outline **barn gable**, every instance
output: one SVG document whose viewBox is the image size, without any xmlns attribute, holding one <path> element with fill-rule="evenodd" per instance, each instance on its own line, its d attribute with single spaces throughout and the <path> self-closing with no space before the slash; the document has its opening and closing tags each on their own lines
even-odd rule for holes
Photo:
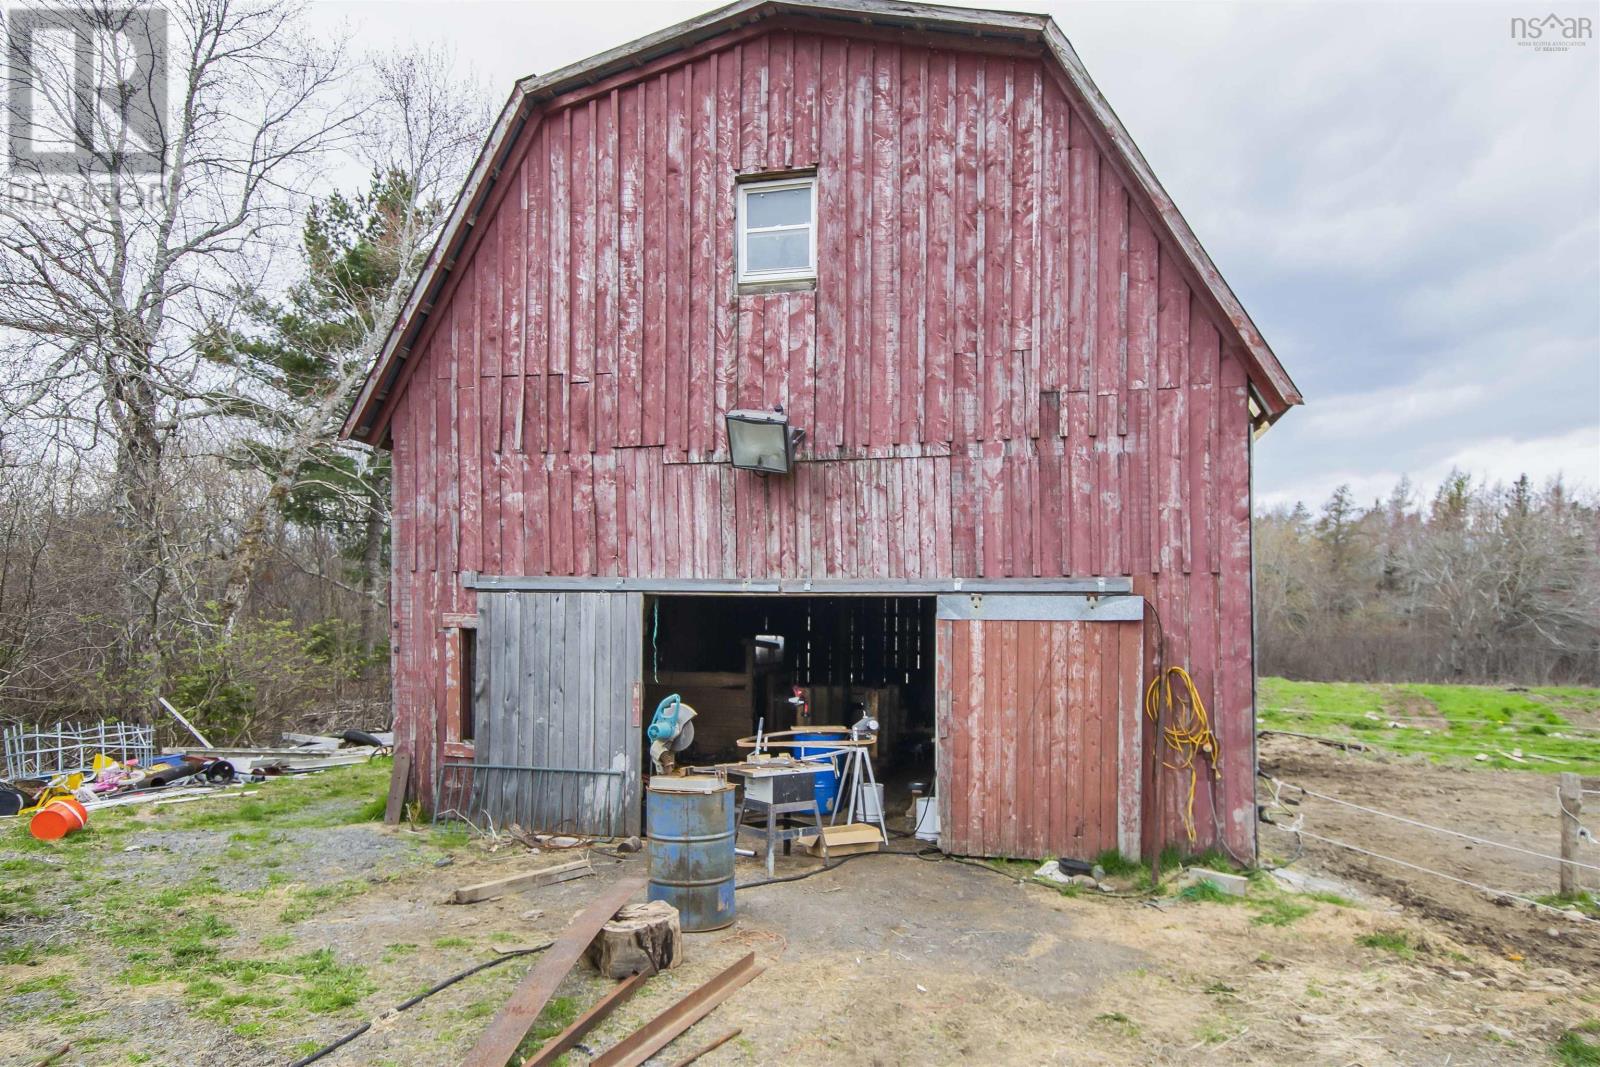
<svg viewBox="0 0 1600 1067">
<path fill-rule="evenodd" d="M 1135 287 L 1140 272 L 1193 293 L 1198 315 L 1218 334 L 1218 349 L 1241 364 L 1264 422 L 1301 401 L 1298 392 L 1050 18 L 889 3 L 815 0 L 748 0 L 518 86 L 346 422 L 347 436 L 384 444 L 395 400 L 441 327 L 453 295 L 485 246 L 502 249 L 513 226 L 567 221 L 575 227 L 564 234 L 550 230 L 551 252 L 588 258 L 592 274 L 572 277 L 625 309 L 626 272 L 656 262 L 689 264 L 708 239 L 714 255 L 730 248 L 727 176 L 814 166 L 858 168 L 836 173 L 834 209 L 856 211 L 849 221 L 897 229 L 893 216 L 861 210 L 875 196 L 931 212 L 943 206 L 955 219 L 917 218 L 919 229 L 972 221 L 975 208 L 992 231 L 998 190 L 1014 205 L 1012 256 L 1034 287 L 1025 324 L 1011 306 L 1008 344 L 962 329 L 981 306 L 948 291 L 945 308 L 959 308 L 948 322 L 930 300 L 924 326 L 902 306 L 907 330 L 859 341 L 903 347 L 913 327 L 920 347 L 931 337 L 960 354 L 1024 352 L 1037 361 L 1043 342 L 1063 340 L 1080 358 L 1060 392 L 1080 391 L 1093 329 L 1082 302 L 1094 299 L 1092 273 L 1104 266 L 1127 275 L 1105 281 Z M 623 196 L 645 197 L 651 181 L 682 189 L 685 225 L 695 225 L 695 247 L 653 247 L 618 214 Z M 1049 249 L 1054 229 L 1088 236 L 1103 196 L 1121 235 L 1119 248 Z M 552 338 L 550 373 L 586 378 L 589 336 L 579 321 L 567 339 L 578 362 L 567 368 L 560 339 Z M 986 100 L 985 79 L 1001 76 L 1016 105 L 1011 115 L 986 113 L 970 124 L 959 111 Z M 823 144 L 829 107 L 846 109 L 856 125 L 847 144 Z M 1039 315 L 1070 318 L 1080 335 L 1053 338 Z M 962 248 L 931 249 L 917 281 L 935 282 L 933 255 L 946 250 L 954 273 Z M 896 115 L 921 108 L 919 127 L 901 130 Z M 633 352 L 619 351 L 612 372 L 625 379 Z M 1052 252 L 1071 260 L 1060 277 L 1050 275 Z M 730 332 L 710 326 L 712 343 L 728 344 Z M 938 187 L 941 177 L 957 187 L 965 167 L 971 188 Z M 900 270 L 899 255 L 891 266 L 874 260 L 864 269 Z M 597 192 L 583 221 L 585 187 Z M 557 317 L 571 308 L 551 293 Z M 776 109 L 793 117 L 791 122 L 769 121 Z M 1048 390 L 1051 367 L 1036 382 Z M 645 393 L 648 382 L 625 381 Z M 523 310 L 512 305 L 505 325 Z M 886 70 L 880 53 L 896 57 Z"/>
</svg>

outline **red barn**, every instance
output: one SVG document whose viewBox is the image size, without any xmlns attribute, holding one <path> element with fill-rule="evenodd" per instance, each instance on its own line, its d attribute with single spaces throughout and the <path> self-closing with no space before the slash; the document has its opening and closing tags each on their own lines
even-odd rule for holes
<svg viewBox="0 0 1600 1067">
<path fill-rule="evenodd" d="M 1182 836 L 1189 784 L 1140 704 L 1158 663 L 1187 666 L 1211 715 L 1220 759 L 1199 764 L 1194 843 L 1254 856 L 1251 438 L 1301 397 L 1050 18 L 872 0 L 745 0 L 517 87 L 345 426 L 348 436 L 394 451 L 393 684 L 398 740 L 423 804 L 538 827 L 618 834 L 640 826 L 643 728 L 658 696 L 677 690 L 699 711 L 696 753 L 716 759 L 741 735 L 793 725 L 798 686 L 815 722 L 848 723 L 866 707 L 882 720 L 878 759 L 896 811 L 912 777 L 932 786 L 947 852 L 1035 857 L 1146 853 Z M 730 453 L 728 412 L 751 415 Z"/>
</svg>

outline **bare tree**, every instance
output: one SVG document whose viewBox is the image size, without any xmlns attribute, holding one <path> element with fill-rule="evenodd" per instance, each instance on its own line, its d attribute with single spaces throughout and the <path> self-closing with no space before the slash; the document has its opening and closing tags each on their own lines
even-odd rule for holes
<svg viewBox="0 0 1600 1067">
<path fill-rule="evenodd" d="M 1600 675 L 1600 510 L 1593 501 L 1574 500 L 1558 481 L 1539 491 L 1524 477 L 1509 487 L 1476 485 L 1465 473 L 1452 472 L 1424 508 L 1414 508 L 1411 484 L 1402 480 L 1388 499 L 1363 512 L 1343 491 L 1331 497 L 1314 523 L 1302 507 L 1256 517 L 1257 606 L 1263 671 L 1319 679 L 1597 684 Z"/>
<path fill-rule="evenodd" d="M 225 398 L 268 432 L 269 446 L 250 449 L 269 474 L 271 485 L 245 518 L 219 610 L 226 628 L 237 619 L 267 550 L 266 529 L 270 514 L 296 492 L 339 496 L 360 515 L 359 579 L 367 610 L 362 629 L 369 640 L 384 589 L 381 553 L 387 525 L 388 464 L 362 448 L 339 441 L 342 418 L 410 291 L 424 253 L 436 238 L 491 120 L 489 101 L 478 82 L 461 74 L 448 51 L 429 49 L 374 56 L 367 65 L 367 98 L 352 150 L 355 162 L 373 176 L 371 190 L 354 198 L 338 195 L 316 206 L 305 223 L 306 276 L 289 291 L 287 307 L 253 298 L 244 301 L 268 336 L 258 330 L 219 331 L 216 357 L 239 369 L 254 389 Z"/>
<path fill-rule="evenodd" d="M 203 324 L 228 318 L 240 286 L 256 283 L 271 262 L 272 242 L 291 219 L 310 164 L 352 120 L 329 103 L 342 64 L 339 50 L 307 40 L 297 29 L 293 3 L 178 0 L 161 8 L 118 0 L 91 0 L 74 8 L 65 29 L 72 43 L 62 55 L 41 47 L 45 34 L 32 33 L 25 62 L 11 64 L 7 119 L 13 132 L 44 130 L 67 144 L 67 152 L 38 156 L 13 150 L 11 194 L 0 201 L 0 327 L 10 354 L 0 392 L 0 432 L 36 448 L 41 434 L 85 452 L 108 450 L 123 577 L 126 663 L 161 675 L 161 644 L 175 579 L 168 504 L 175 489 L 167 459 L 180 433 L 200 420 L 228 413 L 213 402 L 215 370 L 198 356 L 195 341 Z"/>
</svg>

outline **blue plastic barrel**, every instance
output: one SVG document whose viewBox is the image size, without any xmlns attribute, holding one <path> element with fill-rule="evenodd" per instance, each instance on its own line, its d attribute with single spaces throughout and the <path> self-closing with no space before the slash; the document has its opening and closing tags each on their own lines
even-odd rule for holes
<svg viewBox="0 0 1600 1067">
<path fill-rule="evenodd" d="M 839 791 L 839 777 L 836 763 L 832 760 L 810 760 L 826 769 L 814 775 L 816 800 L 823 814 L 831 814 L 837 804 Z M 796 747 L 796 757 L 802 759 L 814 756 L 829 755 L 840 751 L 838 742 L 847 736 L 837 732 L 822 733 L 798 733 L 793 736 L 795 741 L 811 741 L 828 743 L 815 745 L 801 745 Z"/>
<path fill-rule="evenodd" d="M 648 899 L 667 901 L 679 911 L 681 930 L 692 932 L 714 930 L 731 924 L 735 917 L 735 788 L 724 785 L 708 793 L 672 792 L 650 788 L 647 803 L 647 833 L 649 841 Z"/>
</svg>

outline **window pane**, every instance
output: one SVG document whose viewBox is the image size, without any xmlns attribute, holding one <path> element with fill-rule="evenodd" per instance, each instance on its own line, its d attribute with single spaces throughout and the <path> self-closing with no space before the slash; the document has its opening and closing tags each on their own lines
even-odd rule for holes
<svg viewBox="0 0 1600 1067">
<path fill-rule="evenodd" d="M 749 193 L 746 202 L 746 224 L 750 229 L 784 225 L 802 225 L 810 222 L 811 190 L 806 187 Z"/>
<path fill-rule="evenodd" d="M 810 267 L 810 230 L 801 230 L 761 234 L 750 234 L 747 239 L 746 270 L 750 272 L 805 270 Z"/>
</svg>

